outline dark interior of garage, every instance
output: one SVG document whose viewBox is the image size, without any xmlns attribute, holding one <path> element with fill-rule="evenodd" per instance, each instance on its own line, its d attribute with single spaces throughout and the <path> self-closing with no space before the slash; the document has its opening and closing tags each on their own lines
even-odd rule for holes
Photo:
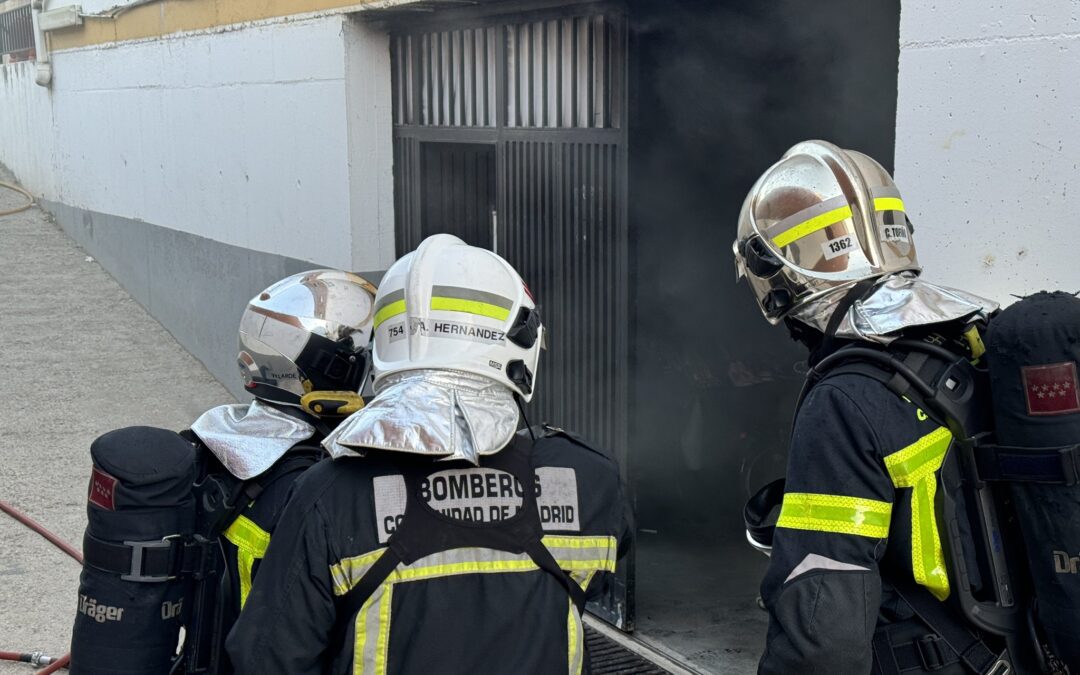
<svg viewBox="0 0 1080 675">
<path fill-rule="evenodd" d="M 731 247 L 741 203 L 756 177 L 796 141 L 817 137 L 871 154 L 891 170 L 894 144 L 900 2 L 831 1 L 721 2 L 714 0 L 640 0 L 630 3 L 629 207 L 632 298 L 630 474 L 637 506 L 638 538 L 634 611 L 636 631 L 714 672 L 753 672 L 764 642 L 767 615 L 756 607 L 757 586 L 768 560 L 745 543 L 741 517 L 742 502 L 756 489 L 783 472 L 789 423 L 805 367 L 804 355 L 782 326 L 772 327 L 762 318 L 746 285 L 736 283 Z"/>
<path fill-rule="evenodd" d="M 589 606 L 597 615 L 703 670 L 721 673 L 752 672 L 763 647 L 767 615 L 757 607 L 757 589 L 767 561 L 745 543 L 740 511 L 747 495 L 783 473 L 789 424 L 805 368 L 804 356 L 782 328 L 766 324 L 746 287 L 736 284 L 731 248 L 741 202 L 757 176 L 800 139 L 821 138 L 871 154 L 891 169 L 894 142 L 900 0 L 866 3 L 859 0 L 747 2 L 708 0 L 633 0 L 626 2 L 504 1 L 400 13 L 390 19 L 395 131 L 395 208 L 399 254 L 433 232 L 448 231 L 504 255 L 532 286 L 548 329 L 548 346 L 529 416 L 577 431 L 594 443 L 608 447 L 623 464 L 637 516 L 637 549 L 601 602 Z"/>
</svg>

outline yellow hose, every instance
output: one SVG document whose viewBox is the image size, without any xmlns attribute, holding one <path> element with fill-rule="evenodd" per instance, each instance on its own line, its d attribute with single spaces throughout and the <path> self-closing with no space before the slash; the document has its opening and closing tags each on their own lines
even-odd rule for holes
<svg viewBox="0 0 1080 675">
<path fill-rule="evenodd" d="M 0 187 L 6 188 L 18 192 L 27 198 L 27 203 L 11 210 L 0 211 L 0 217 L 17 213 L 28 209 L 34 205 L 34 198 L 32 194 L 18 185 L 0 181 Z"/>
</svg>

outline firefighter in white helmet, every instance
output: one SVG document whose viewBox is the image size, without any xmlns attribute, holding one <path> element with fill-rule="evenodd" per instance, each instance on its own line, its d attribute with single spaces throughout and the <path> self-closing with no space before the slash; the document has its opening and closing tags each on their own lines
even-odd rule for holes
<svg viewBox="0 0 1080 675">
<path fill-rule="evenodd" d="M 809 347 L 811 371 L 792 430 L 786 484 L 773 486 L 772 494 L 783 495 L 774 533 L 760 526 L 762 518 L 749 518 L 751 542 L 772 554 L 761 592 L 770 617 L 767 645 L 758 670 L 761 674 L 826 673 L 837 675 L 1004 672 L 1000 640 L 976 629 L 970 618 L 957 610 L 957 596 L 972 593 L 969 585 L 956 582 L 943 538 L 955 524 L 971 552 L 980 547 L 970 523 L 934 503 L 942 464 L 956 433 L 980 430 L 966 402 L 949 409 L 922 400 L 936 386 L 948 386 L 947 370 L 958 374 L 951 382 L 971 394 L 970 362 L 983 354 L 979 331 L 997 304 L 970 294 L 922 281 L 904 201 L 888 173 L 871 157 L 818 140 L 796 144 L 756 182 L 742 206 L 734 249 L 739 276 L 747 280 L 767 321 L 786 324 L 794 337 Z M 971 583 L 978 582 L 977 555 L 968 555 Z M 950 490 L 942 496 L 951 504 L 965 502 L 963 493 Z M 923 390 L 913 380 L 931 383 Z"/>
<path fill-rule="evenodd" d="M 613 570 L 628 529 L 618 471 L 612 460 L 563 432 L 542 426 L 517 433 L 521 403 L 530 399 L 536 386 L 544 329 L 530 293 L 512 266 L 492 252 L 469 246 L 451 235 L 434 235 L 392 266 L 381 283 L 375 306 L 374 397 L 323 442 L 335 460 L 315 467 L 300 480 L 227 648 L 239 672 L 447 674 L 523 672 L 534 673 L 581 673 L 585 659 L 581 617 L 585 600 Z"/>
</svg>

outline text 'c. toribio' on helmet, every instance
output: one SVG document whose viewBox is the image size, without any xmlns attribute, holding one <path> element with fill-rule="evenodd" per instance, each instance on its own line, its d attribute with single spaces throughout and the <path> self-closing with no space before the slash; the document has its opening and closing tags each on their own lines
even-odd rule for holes
<svg viewBox="0 0 1080 675">
<path fill-rule="evenodd" d="M 370 372 L 370 344 L 374 320 L 375 286 L 358 275 L 338 270 L 318 269 L 290 276 L 274 284 L 251 300 L 242 316 L 239 333 L 239 366 L 246 390 L 258 399 L 299 407 L 316 416 L 345 416 L 362 408 L 363 400 L 359 395 Z"/>
<path fill-rule="evenodd" d="M 830 292 L 852 286 L 859 281 L 901 271 L 921 271 L 902 197 L 888 172 L 873 159 L 857 151 L 842 149 L 828 142 L 813 140 L 797 144 L 757 180 L 743 203 L 733 248 L 738 276 L 747 279 L 765 317 L 774 325 L 799 307 Z"/>
<path fill-rule="evenodd" d="M 535 388 L 539 355 L 543 339 L 543 327 L 532 296 L 516 270 L 500 256 L 486 249 L 469 246 L 453 235 L 439 234 L 426 238 L 418 248 L 393 264 L 382 280 L 375 303 L 374 378 L 376 389 L 381 379 L 398 372 L 422 369 L 447 369 L 467 372 L 493 379 L 529 401 Z"/>
</svg>

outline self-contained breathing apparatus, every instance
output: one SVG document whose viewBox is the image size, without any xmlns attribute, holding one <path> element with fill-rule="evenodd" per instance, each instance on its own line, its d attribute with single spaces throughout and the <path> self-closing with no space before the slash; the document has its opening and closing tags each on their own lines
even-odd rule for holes
<svg viewBox="0 0 1080 675">
<path fill-rule="evenodd" d="M 241 606 L 288 490 L 289 481 L 325 455 L 319 443 L 341 419 L 365 405 L 360 393 L 368 379 L 376 287 L 357 275 L 336 270 L 311 270 L 282 279 L 251 299 L 240 320 L 238 364 L 245 389 L 257 399 L 249 405 L 223 405 L 206 412 L 184 433 L 146 427 L 121 428 L 96 439 L 91 450 L 93 463 L 79 607 L 72 642 L 72 671 L 87 674 L 227 673 L 232 669 L 223 652 L 224 638 Z M 184 627 L 182 650 L 178 637 Z"/>
<path fill-rule="evenodd" d="M 936 503 L 950 584 L 954 592 L 948 602 L 940 602 L 901 571 L 883 567 L 882 574 L 915 613 L 949 647 L 942 662 L 959 659 L 974 673 L 1063 674 L 1079 672 L 1075 652 L 1080 613 L 1080 575 L 1069 576 L 1070 564 L 1062 550 L 1080 554 L 1080 491 L 1077 487 L 1080 419 L 1055 416 L 1080 412 L 1080 397 L 1065 403 L 1064 392 L 1076 390 L 1075 363 L 1080 357 L 1080 299 L 1056 293 L 1052 299 L 1041 295 L 1021 301 L 991 321 L 985 347 L 981 339 L 985 326 L 975 323 L 964 327 L 960 343 L 950 344 L 939 335 L 893 341 L 888 348 L 848 344 L 825 357 L 810 370 L 799 404 L 814 384 L 840 373 L 857 373 L 877 380 L 953 433 L 953 443 L 939 471 Z M 784 490 L 782 478 L 762 488 L 743 509 L 749 542 L 767 554 Z M 892 660 L 879 653 L 891 648 L 880 626 L 874 642 L 877 673 L 906 672 L 905 655 L 895 651 Z M 935 669 L 921 653 L 918 660 L 906 659 L 912 672 L 931 672 Z M 1036 406 L 1054 415 L 1032 416 L 1032 396 Z M 1053 390 L 1057 401 L 1039 399 Z M 901 662 L 897 671 L 879 664 Z"/>
<path fill-rule="evenodd" d="M 324 453 L 318 445 L 296 445 L 268 471 L 244 482 L 229 474 L 189 430 L 181 433 L 147 427 L 130 427 L 109 432 L 94 442 L 91 452 L 94 465 L 88 503 L 89 523 L 84 538 L 84 569 L 80 578 L 79 603 L 72 639 L 72 672 L 79 674 L 117 673 L 146 674 L 223 672 L 224 617 L 232 610 L 220 537 L 250 503 L 277 479 L 313 465 Z M 180 646 L 180 627 L 185 633 Z"/>
</svg>

